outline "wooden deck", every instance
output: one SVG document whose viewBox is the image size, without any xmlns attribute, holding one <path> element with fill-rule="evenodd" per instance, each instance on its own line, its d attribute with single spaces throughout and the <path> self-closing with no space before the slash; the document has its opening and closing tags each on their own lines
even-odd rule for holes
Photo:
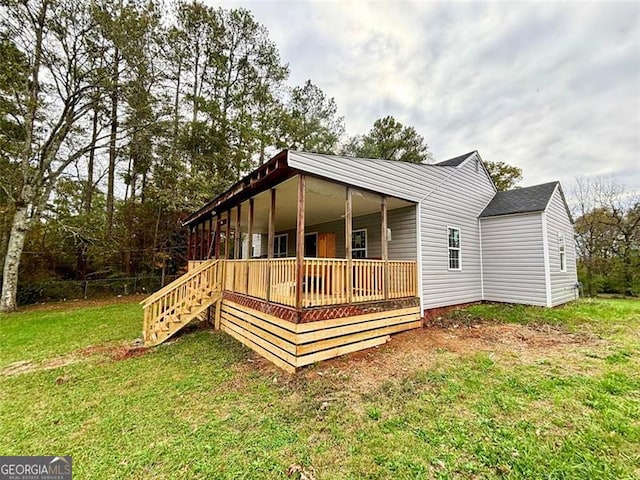
<svg viewBox="0 0 640 480">
<path fill-rule="evenodd" d="M 348 353 L 384 344 L 389 340 L 391 334 L 422 326 L 419 306 L 313 322 L 298 324 L 223 299 L 221 308 L 220 328 L 239 341 L 286 371 L 293 373 L 300 367 Z"/>
<path fill-rule="evenodd" d="M 391 334 L 421 326 L 421 314 L 417 299 L 416 261 L 398 261 L 327 259 L 304 259 L 302 266 L 302 297 L 297 297 L 296 258 L 257 260 L 211 260 L 190 264 L 189 272 L 142 302 L 144 310 L 143 334 L 146 345 L 155 345 L 164 341 L 193 319 L 204 313 L 215 319 L 213 324 L 290 373 L 305 365 L 385 343 Z M 297 300 L 301 300 L 302 308 L 295 309 Z"/>
</svg>

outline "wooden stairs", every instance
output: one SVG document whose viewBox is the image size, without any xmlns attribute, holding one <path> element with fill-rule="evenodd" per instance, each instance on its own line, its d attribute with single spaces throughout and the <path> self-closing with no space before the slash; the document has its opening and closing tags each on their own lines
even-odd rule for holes
<svg viewBox="0 0 640 480">
<path fill-rule="evenodd" d="M 221 301 L 222 269 L 221 260 L 208 260 L 197 267 L 156 292 L 141 302 L 144 313 L 143 328 L 143 338 L 145 346 L 155 346 L 165 341 L 193 320 L 205 314 L 209 308 L 216 304 L 219 311 Z"/>
</svg>

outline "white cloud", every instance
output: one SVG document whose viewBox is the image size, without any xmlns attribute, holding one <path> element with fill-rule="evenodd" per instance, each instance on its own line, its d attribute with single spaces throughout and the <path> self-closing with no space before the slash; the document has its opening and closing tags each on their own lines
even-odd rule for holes
<svg viewBox="0 0 640 480">
<path fill-rule="evenodd" d="M 242 5 L 252 11 L 257 20 L 266 26 L 291 69 L 290 84 L 302 84 L 308 77 L 329 95 L 335 97 L 350 134 L 365 133 L 377 118 L 388 114 L 417 129 L 427 140 L 437 160 L 444 159 L 477 148 L 485 160 L 506 161 L 524 169 L 524 185 L 560 179 L 569 190 L 577 175 L 613 175 L 632 189 L 640 190 L 640 3 L 553 4 L 549 3 L 503 3 L 295 2 L 250 2 L 221 2 L 226 7 Z"/>
</svg>

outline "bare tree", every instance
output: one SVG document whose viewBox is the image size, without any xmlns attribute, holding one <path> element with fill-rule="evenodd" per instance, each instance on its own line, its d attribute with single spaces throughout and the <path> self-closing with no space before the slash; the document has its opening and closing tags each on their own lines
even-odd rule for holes
<svg viewBox="0 0 640 480">
<path fill-rule="evenodd" d="M 96 67 L 86 40 L 93 27 L 87 8 L 78 2 L 47 0 L 3 0 L 2 29 L 24 54 L 29 66 L 28 81 L 16 87 L 13 93 L 20 107 L 20 121 L 26 133 L 15 165 L 19 170 L 19 185 L 11 201 L 15 207 L 5 256 L 0 311 L 15 310 L 19 267 L 26 234 L 35 221 L 39 219 L 57 181 L 68 166 L 91 150 L 91 145 L 80 145 L 76 135 L 92 106 L 92 85 L 89 81 Z"/>
</svg>

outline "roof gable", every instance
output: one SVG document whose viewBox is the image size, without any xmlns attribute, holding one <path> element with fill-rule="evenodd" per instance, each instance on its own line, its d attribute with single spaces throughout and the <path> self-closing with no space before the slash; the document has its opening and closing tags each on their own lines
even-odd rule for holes
<svg viewBox="0 0 640 480">
<path fill-rule="evenodd" d="M 444 166 L 457 167 L 461 164 L 473 154 L 477 153 L 477 151 L 473 151 L 468 153 L 439 162 L 433 165 L 440 166 Z"/>
<path fill-rule="evenodd" d="M 513 214 L 535 212 L 541 212 L 545 210 L 554 192 L 559 185 L 558 181 L 522 188 L 499 192 L 497 193 L 485 208 L 479 217 L 488 217 Z"/>
</svg>

